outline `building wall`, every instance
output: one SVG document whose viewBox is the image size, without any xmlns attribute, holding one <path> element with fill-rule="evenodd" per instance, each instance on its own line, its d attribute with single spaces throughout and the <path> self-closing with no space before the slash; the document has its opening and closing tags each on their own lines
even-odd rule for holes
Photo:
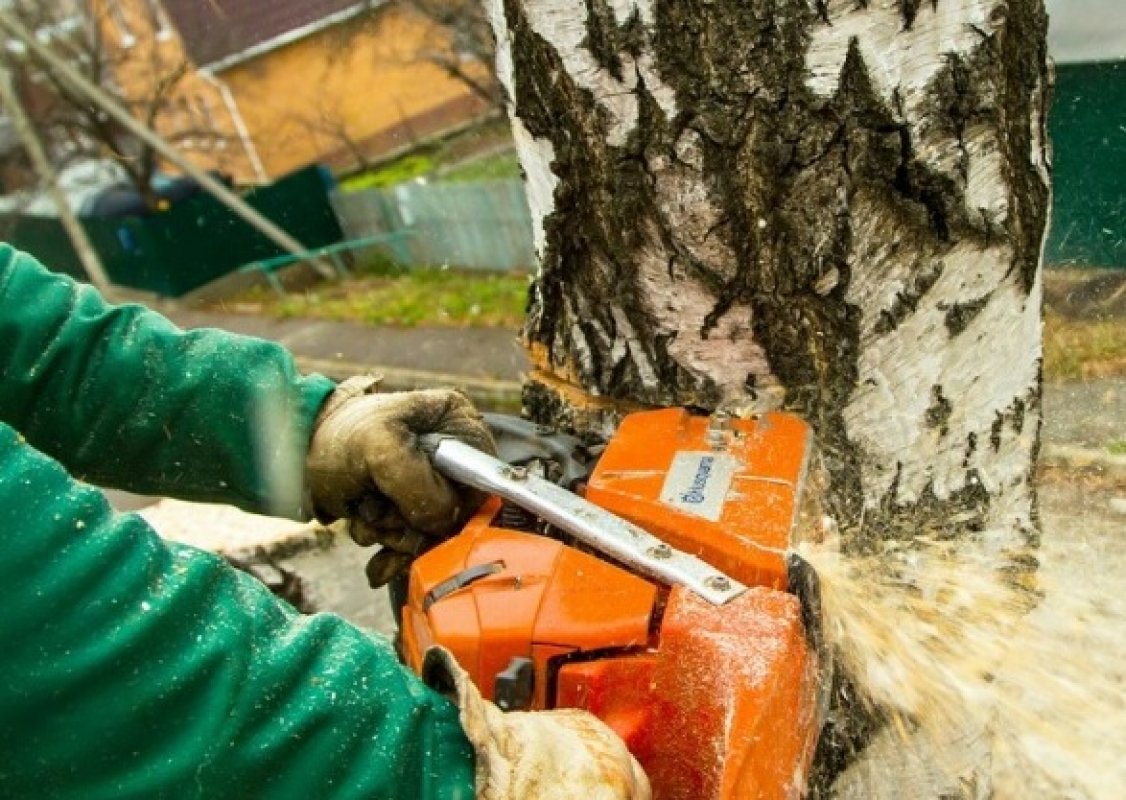
<svg viewBox="0 0 1126 800">
<path fill-rule="evenodd" d="M 227 83 L 237 100 L 267 172 L 275 176 L 315 160 L 327 161 L 340 171 L 357 166 L 357 150 L 372 158 L 479 115 L 485 109 L 468 88 L 419 55 L 447 47 L 440 34 L 420 18 L 397 8 L 388 8 L 367 18 L 333 27 L 221 72 L 217 77 Z"/>
<path fill-rule="evenodd" d="M 449 51 L 442 34 L 422 18 L 393 7 L 324 30 L 209 75 L 192 64 L 174 27 L 164 27 L 155 0 L 95 0 L 97 19 L 112 57 L 114 77 L 126 96 L 137 99 L 136 109 L 173 75 L 187 66 L 154 119 L 156 131 L 171 139 L 201 167 L 220 169 L 242 184 L 265 182 L 313 162 L 324 162 L 343 172 L 425 137 L 467 122 L 487 109 L 466 86 L 419 56 L 429 51 Z"/>
</svg>

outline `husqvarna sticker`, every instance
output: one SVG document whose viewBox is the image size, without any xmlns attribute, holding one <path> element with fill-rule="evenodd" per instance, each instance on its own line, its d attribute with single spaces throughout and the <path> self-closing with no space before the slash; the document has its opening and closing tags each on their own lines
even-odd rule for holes
<svg viewBox="0 0 1126 800">
<path fill-rule="evenodd" d="M 722 515 L 723 506 L 739 463 L 734 457 L 725 454 L 705 451 L 682 451 L 675 454 L 661 492 L 660 500 L 685 512 L 713 521 L 718 521 Z"/>
</svg>

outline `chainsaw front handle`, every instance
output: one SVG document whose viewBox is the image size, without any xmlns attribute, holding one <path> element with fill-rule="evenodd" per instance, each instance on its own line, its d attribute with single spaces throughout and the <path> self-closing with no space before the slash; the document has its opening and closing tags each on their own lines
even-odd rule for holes
<svg viewBox="0 0 1126 800">
<path fill-rule="evenodd" d="M 450 479 L 490 494 L 497 495 L 538 516 L 596 550 L 620 562 L 640 574 L 666 584 L 683 586 L 714 605 L 723 605 L 744 593 L 747 587 L 696 557 L 676 549 L 639 527 L 569 491 L 531 473 L 526 469 L 512 466 L 451 437 L 429 435 L 420 437 L 420 446 L 430 457 L 436 469 Z"/>
</svg>

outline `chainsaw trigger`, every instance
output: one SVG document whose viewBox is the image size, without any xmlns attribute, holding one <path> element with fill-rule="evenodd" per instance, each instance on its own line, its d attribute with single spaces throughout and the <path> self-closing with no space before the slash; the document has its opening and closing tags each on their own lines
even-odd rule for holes
<svg viewBox="0 0 1126 800">
<path fill-rule="evenodd" d="M 505 563 L 500 560 L 477 565 L 465 569 L 453 576 L 435 585 L 426 595 L 423 601 L 423 612 L 427 611 L 435 603 L 447 596 L 481 579 L 502 571 L 505 567 Z"/>
</svg>

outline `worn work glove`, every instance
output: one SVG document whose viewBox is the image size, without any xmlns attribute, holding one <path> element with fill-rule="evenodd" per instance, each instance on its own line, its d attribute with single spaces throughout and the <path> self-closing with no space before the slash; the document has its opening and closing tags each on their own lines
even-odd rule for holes
<svg viewBox="0 0 1126 800">
<path fill-rule="evenodd" d="M 422 672 L 423 681 L 458 704 L 460 722 L 476 755 L 476 795 L 479 800 L 572 800 L 651 800 L 649 781 L 620 738 L 607 726 L 588 712 L 572 709 L 532 712 L 504 712 L 484 698 L 447 649 L 435 646 L 426 652 Z"/>
<path fill-rule="evenodd" d="M 492 438 L 479 413 L 461 392 L 444 389 L 378 394 L 378 377 L 355 377 L 344 382 L 328 397 L 315 424 L 306 463 L 306 483 L 311 509 L 322 523 L 347 518 L 350 536 L 360 545 L 384 545 L 366 567 L 370 584 L 380 587 L 408 566 L 413 557 L 444 536 L 451 534 L 476 508 L 483 498 L 478 492 L 451 483 L 434 470 L 428 457 L 417 446 L 418 437 L 427 434 L 446 434 L 489 453 L 496 452 Z"/>
</svg>

